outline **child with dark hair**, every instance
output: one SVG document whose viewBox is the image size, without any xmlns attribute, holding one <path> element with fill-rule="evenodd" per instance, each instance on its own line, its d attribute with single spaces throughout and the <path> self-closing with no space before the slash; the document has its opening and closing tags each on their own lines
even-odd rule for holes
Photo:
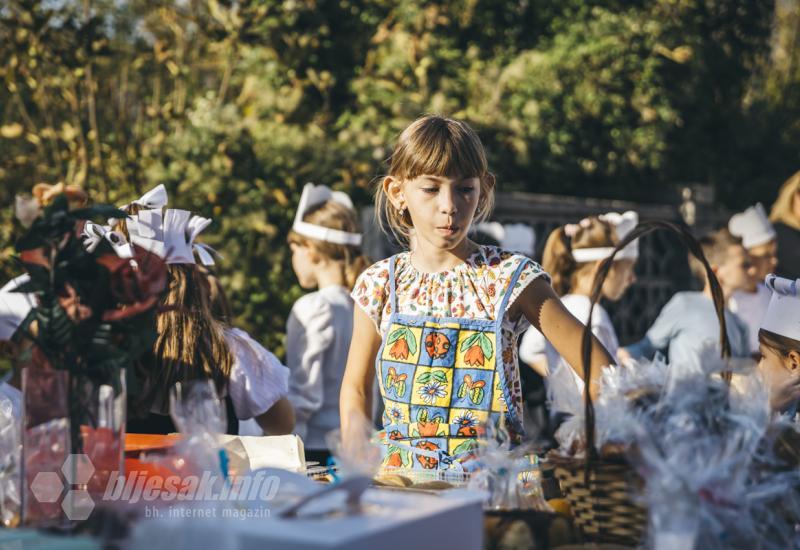
<svg viewBox="0 0 800 550">
<path fill-rule="evenodd" d="M 700 260 L 690 257 L 690 268 L 696 277 L 705 282 L 703 291 L 678 292 L 662 309 L 658 317 L 641 341 L 618 351 L 618 359 L 623 363 L 631 358 L 652 358 L 656 351 L 667 351 L 669 364 L 684 367 L 698 365 L 708 348 L 719 347 L 719 325 L 712 297 L 710 284 L 705 275 L 705 270 Z M 750 263 L 740 240 L 732 235 L 727 229 L 720 229 L 699 239 L 702 250 L 719 282 L 726 302 L 735 291 L 745 288 L 749 282 Z M 724 313 L 733 357 L 748 357 L 750 353 L 747 328 L 743 321 L 726 308 Z"/>
<path fill-rule="evenodd" d="M 798 399 L 800 399 L 800 297 L 798 293 L 799 280 L 791 280 L 769 275 L 764 283 L 773 292 L 768 309 L 759 331 L 760 355 L 759 367 L 770 389 L 770 404 L 773 410 L 787 413 L 793 417 L 796 412 Z"/>
</svg>

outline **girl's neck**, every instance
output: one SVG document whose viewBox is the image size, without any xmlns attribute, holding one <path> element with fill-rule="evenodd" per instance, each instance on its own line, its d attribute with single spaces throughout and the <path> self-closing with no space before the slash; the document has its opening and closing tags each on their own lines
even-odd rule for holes
<svg viewBox="0 0 800 550">
<path fill-rule="evenodd" d="M 434 273 L 449 270 L 462 263 L 477 249 L 478 245 L 466 238 L 454 248 L 450 250 L 441 249 L 432 246 L 428 243 L 418 239 L 414 250 L 410 252 L 411 261 L 414 268 L 418 271 L 426 273 Z"/>
<path fill-rule="evenodd" d="M 346 286 L 345 270 L 341 262 L 333 261 L 325 261 L 318 264 L 315 275 L 316 275 L 318 289 L 322 290 L 324 288 L 335 286 Z"/>
</svg>

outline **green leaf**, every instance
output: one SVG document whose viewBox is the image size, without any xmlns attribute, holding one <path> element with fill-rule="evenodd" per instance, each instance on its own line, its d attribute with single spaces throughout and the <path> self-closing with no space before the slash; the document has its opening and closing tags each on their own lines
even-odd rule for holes
<svg viewBox="0 0 800 550">
<path fill-rule="evenodd" d="M 481 404 L 484 398 L 484 392 L 483 388 L 475 388 L 471 391 L 470 395 L 470 399 L 473 403 L 477 405 Z"/>
<path fill-rule="evenodd" d="M 406 391 L 406 381 L 402 381 L 397 384 L 397 388 L 396 392 L 398 397 L 402 397 L 405 395 Z"/>
<path fill-rule="evenodd" d="M 442 371 L 434 371 L 432 374 L 433 379 L 441 383 L 447 383 L 447 378 L 446 374 Z"/>
<path fill-rule="evenodd" d="M 405 336 L 406 329 L 405 327 L 401 327 L 390 333 L 387 339 L 387 344 L 392 344 L 398 340 Z"/>
<path fill-rule="evenodd" d="M 472 451 L 478 447 L 478 443 L 474 438 L 469 440 L 465 441 L 454 448 L 453 453 L 456 454 L 466 453 Z"/>
<path fill-rule="evenodd" d="M 413 333 L 410 329 L 406 328 L 405 327 L 408 349 L 409 347 L 409 354 L 412 355 L 416 354 L 417 350 L 417 344 L 416 339 Z"/>
<path fill-rule="evenodd" d="M 73 218 L 80 220 L 88 220 L 96 218 L 103 218 L 104 220 L 109 218 L 122 219 L 126 219 L 129 215 L 115 206 L 107 204 L 97 204 L 87 208 L 75 209 L 70 213 Z"/>
<path fill-rule="evenodd" d="M 417 422 L 426 422 L 428 418 L 428 413 L 427 409 L 423 408 L 418 411 L 417 416 Z"/>
<path fill-rule="evenodd" d="M 462 352 L 466 352 L 473 344 L 476 340 L 483 333 L 476 333 L 467 338 L 462 344 L 460 350 Z"/>
<path fill-rule="evenodd" d="M 463 383 L 459 386 L 457 394 L 458 398 L 462 399 L 466 396 L 467 390 L 467 388 L 466 383 L 461 382 Z"/>
<path fill-rule="evenodd" d="M 432 374 L 431 372 L 425 372 L 421 374 L 416 378 L 416 382 L 423 384 L 425 384 L 429 382 L 431 378 Z"/>
<path fill-rule="evenodd" d="M 493 355 L 493 346 L 491 341 L 488 336 L 483 333 L 479 333 L 480 338 L 479 343 L 480 346 L 485 358 L 487 359 L 491 359 Z"/>
</svg>

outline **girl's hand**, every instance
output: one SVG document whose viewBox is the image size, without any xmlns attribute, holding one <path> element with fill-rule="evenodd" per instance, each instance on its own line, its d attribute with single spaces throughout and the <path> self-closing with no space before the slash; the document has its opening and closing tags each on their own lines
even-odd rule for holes
<svg viewBox="0 0 800 550">
<path fill-rule="evenodd" d="M 546 337 L 558 352 L 572 367 L 580 378 L 584 380 L 581 352 L 582 337 L 585 326 L 568 311 L 547 281 L 540 277 L 525 288 L 510 312 L 512 316 L 520 312 Z M 598 383 L 603 367 L 616 364 L 615 360 L 593 334 L 592 337 L 591 363 L 592 369 L 591 381 L 587 384 L 591 395 L 595 399 L 599 387 Z"/>
</svg>

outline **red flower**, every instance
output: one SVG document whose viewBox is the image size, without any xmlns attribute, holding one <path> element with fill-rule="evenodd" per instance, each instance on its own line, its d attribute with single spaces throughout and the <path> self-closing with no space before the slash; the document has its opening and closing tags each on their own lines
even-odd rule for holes
<svg viewBox="0 0 800 550">
<path fill-rule="evenodd" d="M 105 254 L 95 260 L 110 272 L 110 285 L 113 298 L 121 306 L 117 309 L 106 311 L 103 315 L 103 321 L 115 321 L 131 317 L 146 311 L 155 306 L 166 286 L 167 280 L 167 267 L 165 262 L 158 256 L 142 248 L 134 247 L 134 257 L 129 259 L 120 258 L 115 254 Z"/>
<path fill-rule="evenodd" d="M 390 349 L 389 353 L 390 357 L 397 359 L 407 359 L 409 355 L 409 348 L 405 338 L 400 338 L 394 343 Z"/>
<path fill-rule="evenodd" d="M 466 364 L 472 366 L 479 365 L 483 366 L 485 363 L 485 359 L 483 351 L 479 345 L 474 345 L 468 349 L 465 355 L 464 359 Z"/>
<path fill-rule="evenodd" d="M 37 248 L 31 249 L 20 252 L 20 260 L 25 264 L 38 265 L 50 269 L 50 262 L 44 253 L 44 248 Z"/>
</svg>

